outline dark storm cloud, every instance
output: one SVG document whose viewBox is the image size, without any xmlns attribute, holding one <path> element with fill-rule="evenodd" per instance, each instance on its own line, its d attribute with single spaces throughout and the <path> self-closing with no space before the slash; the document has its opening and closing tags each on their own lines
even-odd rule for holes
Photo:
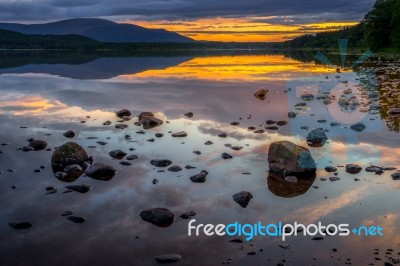
<svg viewBox="0 0 400 266">
<path fill-rule="evenodd" d="M 360 20 L 372 6 L 375 0 L 356 0 L 352 1 L 344 0 L 330 1 L 306 0 L 302 1 L 294 0 L 239 0 L 235 1 L 225 0 L 154 0 L 138 1 L 122 0 L 117 2 L 109 0 L 40 0 L 36 1 L 17 0 L 15 1 L 0 1 L 0 20 L 6 21 L 37 20 L 53 20 L 77 17 L 124 17 L 146 19 L 192 19 L 208 17 L 213 17 L 278 16 L 278 20 L 283 16 L 294 16 L 286 22 L 299 20 L 311 22 L 321 20 Z M 268 21 L 273 23 L 273 19 Z"/>
</svg>

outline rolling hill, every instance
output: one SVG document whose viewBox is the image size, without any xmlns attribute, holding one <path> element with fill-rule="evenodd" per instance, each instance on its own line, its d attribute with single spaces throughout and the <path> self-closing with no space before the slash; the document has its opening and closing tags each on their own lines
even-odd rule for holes
<svg viewBox="0 0 400 266">
<path fill-rule="evenodd" d="M 41 24 L 29 24 L 7 23 L 0 23 L 0 29 L 8 30 L 31 35 L 80 35 L 102 42 L 120 43 L 141 42 L 193 42 L 193 40 L 174 32 L 167 31 L 163 29 L 150 29 L 131 24 L 120 24 L 108 20 L 93 18 L 81 18 L 77 19 L 69 19 L 56 22 Z"/>
</svg>

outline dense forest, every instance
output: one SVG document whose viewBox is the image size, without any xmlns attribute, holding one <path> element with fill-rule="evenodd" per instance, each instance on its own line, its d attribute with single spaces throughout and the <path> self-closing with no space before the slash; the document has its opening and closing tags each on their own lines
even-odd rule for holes
<svg viewBox="0 0 400 266">
<path fill-rule="evenodd" d="M 305 35 L 283 43 L 282 48 L 316 48 L 337 49 L 338 43 L 338 39 L 348 39 L 349 48 L 357 49 L 358 48 L 369 48 L 376 52 L 377 51 L 400 51 L 400 0 L 377 0 L 373 8 L 358 25 L 351 27 L 347 27 L 338 31 L 324 32 L 318 33 L 315 35 Z"/>
</svg>

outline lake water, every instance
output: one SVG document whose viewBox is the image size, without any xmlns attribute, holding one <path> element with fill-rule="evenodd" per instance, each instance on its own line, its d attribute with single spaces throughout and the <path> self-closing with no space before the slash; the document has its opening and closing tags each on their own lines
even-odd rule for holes
<svg viewBox="0 0 400 266">
<path fill-rule="evenodd" d="M 390 177 L 397 170 L 385 171 L 380 175 L 364 170 L 371 165 L 400 168 L 400 152 L 399 117 L 388 115 L 388 109 L 400 107 L 399 93 L 400 61 L 375 58 L 373 62 L 355 69 L 344 69 L 338 74 L 335 67 L 278 55 L 246 55 L 95 58 L 82 62 L 57 61 L 49 57 L 43 60 L 25 60 L 9 55 L 0 71 L 0 151 L 0 260 L 2 265 L 156 265 L 155 256 L 165 254 L 181 254 L 183 259 L 175 265 L 218 265 L 225 263 L 237 265 L 342 265 L 350 263 L 357 265 L 392 263 L 400 256 L 400 182 Z M 182 213 L 194 210 L 196 223 L 228 224 L 237 221 L 241 223 L 268 223 L 287 222 L 335 224 L 346 223 L 352 227 L 378 225 L 384 228 L 384 236 L 327 236 L 322 240 L 314 240 L 309 236 L 289 237 L 285 242 L 290 248 L 281 248 L 281 238 L 257 236 L 249 242 L 232 243 L 229 236 L 188 236 L 188 221 L 179 217 Z M 75 130 L 76 136 L 71 140 L 80 144 L 95 161 L 111 165 L 118 171 L 110 181 L 95 180 L 83 175 L 72 183 L 62 182 L 55 177 L 50 163 L 54 148 L 70 141 L 62 135 L 66 130 Z M 282 140 L 288 140 L 308 148 L 318 166 L 317 176 L 293 183 L 268 175 L 268 150 L 270 143 Z M 130 127 L 121 130 L 114 127 L 118 122 L 115 112 L 124 108 L 129 109 L 135 117 L 145 111 L 153 112 L 156 117 L 164 121 L 163 125 L 137 133 L 143 129 L 135 124 L 137 117 L 124 123 Z M 158 227 L 141 219 L 140 212 L 152 208 L 167 208 L 175 213 L 175 221 L 170 227 Z M 314 128 L 324 128 L 329 139 L 323 147 L 308 147 L 306 135 Z M 127 167 L 109 156 L 109 152 L 118 149 L 139 157 Z M 182 171 L 172 172 L 150 165 L 151 159 L 167 159 L 182 167 Z M 28 138 L 47 141 L 49 150 L 24 152 L 18 148 L 28 145 Z M 248 206 L 243 209 L 231 196 L 240 191 L 252 192 L 253 197 Z M 90 184 L 93 188 L 87 193 L 63 193 L 70 184 Z M 83 224 L 77 224 L 60 215 L 67 210 L 87 219 Z M 364 169 L 357 175 L 346 173 L 344 166 L 349 163 L 359 164 Z M 206 183 L 193 183 L 189 178 L 203 170 L 208 171 Z M 32 223 L 32 228 L 18 230 L 11 228 L 8 223 L 16 221 Z M 323 170 L 327 166 L 337 166 L 340 180 L 333 182 L 328 179 L 334 175 Z M 256 99 L 253 94 L 260 89 L 270 90 L 265 100 Z M 349 127 L 362 122 L 366 128 L 359 133 Z M 187 131 L 187 137 L 173 138 L 170 132 Z M 287 121 L 279 126 L 266 124 L 266 120 Z M 300 96 L 314 94 L 315 100 L 305 102 Z M 220 157 L 225 151 L 234 157 L 226 161 Z M 47 194 L 46 187 L 57 188 L 57 193 Z M 296 112 L 298 117 L 288 118 L 288 111 Z M 217 137 L 222 132 L 228 133 L 226 138 Z M 108 126 L 102 125 L 107 119 L 113 123 Z M 239 150 L 231 149 L 230 145 L 243 147 Z M 156 138 L 155 133 L 163 133 L 164 137 Z M 307 106 L 293 106 L 304 101 Z M 184 169 L 188 164 L 196 169 Z M 193 111 L 193 117 L 184 116 Z M 247 255 L 255 250 L 256 255 Z"/>
</svg>

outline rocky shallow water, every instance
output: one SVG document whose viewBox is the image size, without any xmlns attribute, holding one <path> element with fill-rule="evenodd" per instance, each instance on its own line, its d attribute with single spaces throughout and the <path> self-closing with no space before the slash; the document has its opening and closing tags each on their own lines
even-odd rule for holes
<svg viewBox="0 0 400 266">
<path fill-rule="evenodd" d="M 245 265 L 378 265 L 398 263 L 400 248 L 400 208 L 399 203 L 400 177 L 399 92 L 400 62 L 395 59 L 377 58 L 352 70 L 301 62 L 280 55 L 179 58 L 179 64 L 155 67 L 133 74 L 120 73 L 107 77 L 92 75 L 88 76 L 46 72 L 42 65 L 39 70 L 7 69 L 0 77 L 2 92 L 0 96 L 0 209 L 0 260 L 2 265 L 149 265 L 169 262 L 178 265 L 217 265 L 222 264 Z M 274 223 L 278 222 L 325 223 L 348 223 L 352 225 L 381 225 L 384 229 L 384 237 L 290 237 L 284 243 L 278 238 L 256 237 L 250 242 L 228 237 L 188 237 L 187 232 L 188 220 L 194 218 L 199 223 Z M 271 143 L 286 140 L 307 149 L 315 164 L 308 158 L 285 169 L 271 159 L 279 150 L 268 156 Z M 298 169 L 305 165 L 316 169 L 309 176 L 297 176 Z M 123 59 L 116 58 L 107 62 L 108 68 Z M 292 151 L 288 161 L 305 151 Z M 65 71 L 73 72 L 70 65 Z"/>
</svg>

